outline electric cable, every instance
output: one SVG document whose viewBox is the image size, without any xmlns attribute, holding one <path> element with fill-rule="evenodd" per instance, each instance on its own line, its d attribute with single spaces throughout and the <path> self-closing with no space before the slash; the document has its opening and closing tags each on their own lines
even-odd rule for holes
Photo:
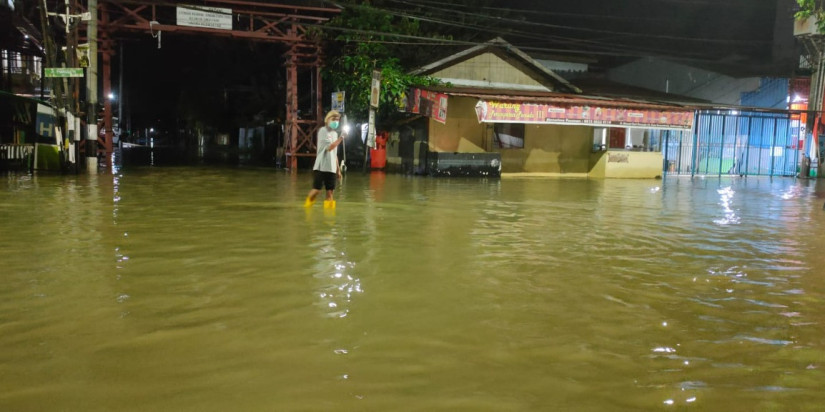
<svg viewBox="0 0 825 412">
<path fill-rule="evenodd" d="M 610 36 L 604 39 L 584 39 L 510 29 L 503 34 L 522 40 L 512 43 L 517 47 L 535 52 L 622 57 L 641 57 L 652 56 L 687 62 L 710 63 L 718 63 L 718 59 L 706 55 L 698 51 L 688 52 L 685 48 L 675 47 L 666 49 L 610 44 L 604 44 L 605 41 L 615 40 L 621 35 L 630 38 L 640 34 L 617 31 L 583 28 L 566 25 L 556 25 L 512 19 L 451 9 L 449 12 L 500 23 L 526 25 L 538 28 L 542 27 L 560 30 L 580 30 L 594 34 L 605 34 Z M 324 31 L 335 31 L 361 34 L 367 36 L 386 36 L 386 40 L 376 39 L 363 40 L 366 42 L 390 44 L 476 46 L 486 42 L 445 39 L 436 38 L 432 36 L 413 36 L 370 30 L 350 29 L 306 22 L 301 25 L 318 28 Z M 445 25 L 479 33 L 495 31 L 488 27 L 456 22 L 454 18 L 450 21 L 443 20 L 437 17 L 411 14 L 408 6 L 406 11 L 400 11 L 390 8 L 378 8 L 378 10 L 404 18 L 417 19 L 428 24 Z M 643 35 L 650 39 L 713 43 L 724 45 L 752 45 L 763 48 L 768 42 L 762 41 L 745 41 L 725 39 L 710 39 L 694 37 L 659 35 Z M 445 12 L 443 1 L 438 3 L 439 7 L 428 6 L 437 2 L 423 0 L 417 3 L 403 0 L 387 0 L 402 5 L 420 7 L 433 11 Z M 552 42 L 560 47 L 532 46 L 530 41 L 543 43 Z M 150 3 L 173 7 L 178 5 L 169 1 L 161 0 Z M 751 64 L 724 63 L 724 65 L 733 68 Z M 339 2 L 326 2 L 341 7 Z M 520 12 L 524 10 L 504 9 L 513 12 Z M 453 7 L 462 7 L 462 5 L 449 5 Z"/>
</svg>

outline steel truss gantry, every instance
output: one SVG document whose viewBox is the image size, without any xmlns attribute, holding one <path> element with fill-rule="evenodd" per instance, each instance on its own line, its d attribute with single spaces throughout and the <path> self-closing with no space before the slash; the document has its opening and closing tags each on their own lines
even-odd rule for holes
<svg viewBox="0 0 825 412">
<path fill-rule="evenodd" d="M 219 36 L 285 44 L 288 50 L 284 53 L 286 76 L 285 153 L 287 157 L 287 167 L 293 171 L 297 169 L 297 158 L 301 156 L 315 156 L 315 143 L 313 137 L 318 129 L 323 125 L 321 68 L 323 64 L 323 55 L 320 42 L 310 34 L 313 28 L 319 26 L 341 12 L 336 8 L 312 7 L 237 0 L 212 0 L 190 1 L 185 5 L 155 0 L 98 0 L 98 38 L 99 50 L 102 56 L 102 81 L 103 95 L 107 96 L 111 90 L 111 59 L 116 49 L 114 34 L 124 32 L 156 34 L 165 32 Z M 179 7 L 198 9 L 213 12 L 217 9 L 231 9 L 232 30 L 216 28 L 176 25 L 176 14 Z M 312 112 L 315 118 L 299 118 L 298 111 L 299 84 L 298 76 L 301 70 L 311 70 L 314 93 Z M 103 128 L 106 134 L 99 139 L 99 150 L 109 158 L 113 150 L 112 107 L 108 99 L 104 99 Z"/>
</svg>

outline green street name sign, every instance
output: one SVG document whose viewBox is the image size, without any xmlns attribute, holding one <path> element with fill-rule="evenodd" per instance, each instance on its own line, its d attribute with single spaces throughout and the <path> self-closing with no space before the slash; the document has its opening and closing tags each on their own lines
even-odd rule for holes
<svg viewBox="0 0 825 412">
<path fill-rule="evenodd" d="M 61 77 L 84 77 L 84 68 L 45 68 L 45 77 L 50 78 Z"/>
</svg>

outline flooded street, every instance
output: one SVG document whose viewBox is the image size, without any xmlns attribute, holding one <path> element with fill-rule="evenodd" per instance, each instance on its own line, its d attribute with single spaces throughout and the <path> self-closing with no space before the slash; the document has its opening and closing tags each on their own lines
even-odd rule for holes
<svg viewBox="0 0 825 412">
<path fill-rule="evenodd" d="M 707 178 L 669 177 L 665 180 L 603 180 L 527 178 L 449 179 L 349 172 L 336 194 L 338 209 L 326 212 L 319 202 L 309 211 L 301 206 L 312 180 L 309 171 L 292 174 L 274 168 L 180 167 L 125 167 L 105 176 L 2 174 L 0 198 L 0 411 L 461 411 L 820 410 L 825 403 L 825 215 L 825 182 L 784 178 Z"/>
</svg>

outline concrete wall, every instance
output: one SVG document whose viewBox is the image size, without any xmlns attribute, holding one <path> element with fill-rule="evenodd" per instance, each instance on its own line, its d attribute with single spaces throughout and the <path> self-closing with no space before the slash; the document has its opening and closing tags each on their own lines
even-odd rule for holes
<svg viewBox="0 0 825 412">
<path fill-rule="evenodd" d="M 429 119 L 429 145 L 431 151 L 442 152 L 475 152 L 484 151 L 484 141 L 486 125 L 479 123 L 475 111 L 475 105 L 479 99 L 464 97 L 455 97 L 451 96 L 448 100 L 447 120 L 445 124 Z"/>
<path fill-rule="evenodd" d="M 661 152 L 649 152 L 618 150 L 610 150 L 591 154 L 591 160 L 593 164 L 589 177 L 598 178 L 659 178 L 662 176 L 663 160 L 663 156 Z"/>
<path fill-rule="evenodd" d="M 525 128 L 525 141 L 523 149 L 493 149 L 501 153 L 503 173 L 553 173 L 564 174 L 568 173 L 579 174 L 588 173 L 590 169 L 590 153 L 592 145 L 592 127 L 583 126 L 539 125 L 527 124 Z"/>
</svg>

